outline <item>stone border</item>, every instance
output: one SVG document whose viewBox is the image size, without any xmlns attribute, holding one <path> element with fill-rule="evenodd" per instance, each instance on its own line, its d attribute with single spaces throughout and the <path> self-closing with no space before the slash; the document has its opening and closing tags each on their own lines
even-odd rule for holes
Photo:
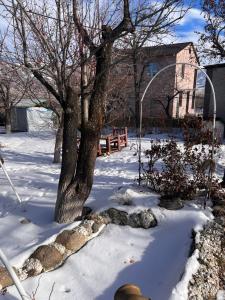
<svg viewBox="0 0 225 300">
<path fill-rule="evenodd" d="M 151 210 L 152 209 L 143 210 L 139 212 L 130 214 L 130 215 L 126 212 L 113 208 L 111 208 L 99 214 L 92 214 L 88 215 L 86 220 L 82 221 L 82 223 L 76 227 L 70 230 L 64 230 L 56 236 L 55 241 L 49 244 L 39 246 L 30 256 L 19 269 L 14 268 L 18 276 L 21 281 L 31 277 L 36 276 L 42 273 L 54 270 L 61 266 L 69 256 L 79 251 L 87 242 L 96 237 L 102 232 L 106 225 L 110 223 L 120 225 L 128 225 L 137 228 L 141 227 L 146 229 L 157 225 L 157 221 Z M 0 266 L 0 290 L 14 284 L 12 279 L 6 268 Z"/>
<path fill-rule="evenodd" d="M 95 216 L 95 220 L 86 220 L 76 227 L 70 230 L 65 230 L 58 234 L 54 242 L 47 245 L 42 245 L 37 248 L 24 263 L 22 267 L 18 269 L 14 269 L 18 276 L 21 281 L 26 279 L 30 277 L 38 275 L 42 273 L 54 270 L 62 265 L 69 256 L 75 253 L 81 249 L 88 241 L 94 238 L 100 234 L 106 225 L 106 222 L 104 218 L 100 216 Z M 0 267 L 0 290 L 14 284 L 10 275 L 4 267 Z"/>
<path fill-rule="evenodd" d="M 225 241 L 224 228 L 220 225 L 214 221 L 208 223 L 204 226 L 203 230 L 196 235 L 195 236 L 193 241 L 192 250 L 197 250 L 199 255 L 198 256 L 199 267 L 197 271 L 189 282 L 188 289 L 188 299 L 193 300 L 216 299 L 216 296 L 219 290 L 225 288 L 223 280 L 225 279 L 224 275 L 225 269 L 225 250 L 224 245 Z"/>
</svg>

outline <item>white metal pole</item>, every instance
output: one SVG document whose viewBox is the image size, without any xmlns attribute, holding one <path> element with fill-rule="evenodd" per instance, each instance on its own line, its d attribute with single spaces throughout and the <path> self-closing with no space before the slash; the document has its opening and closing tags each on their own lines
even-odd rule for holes
<svg viewBox="0 0 225 300">
<path fill-rule="evenodd" d="M 20 197 L 15 188 L 15 187 L 12 182 L 2 162 L 0 158 L 0 165 L 5 175 L 13 190 L 17 198 L 19 203 L 22 203 L 22 201 Z"/>
<path fill-rule="evenodd" d="M 23 300 L 30 300 L 30 298 L 25 291 L 19 279 L 14 270 L 11 266 L 7 258 L 1 249 L 0 250 L 0 258 L 3 263 L 8 271 L 19 293 L 22 299 Z"/>
<path fill-rule="evenodd" d="M 170 64 L 161 69 L 158 73 L 155 74 L 149 82 L 145 89 L 141 99 L 140 102 L 140 124 L 139 143 L 139 184 L 140 186 L 141 176 L 141 139 L 142 133 L 141 135 L 142 129 L 142 104 L 145 96 L 148 90 L 154 79 L 158 77 L 161 73 L 170 68 L 179 65 L 188 65 L 194 67 L 194 68 L 199 70 L 204 74 L 210 85 L 212 91 L 213 99 L 213 107 L 214 107 L 213 111 L 213 115 L 212 134 L 212 149 L 211 158 L 213 161 L 214 157 L 214 149 L 215 137 L 216 117 L 216 97 L 214 87 L 210 78 L 206 72 L 202 69 L 203 67 L 190 63 L 185 62 L 177 63 Z"/>
</svg>

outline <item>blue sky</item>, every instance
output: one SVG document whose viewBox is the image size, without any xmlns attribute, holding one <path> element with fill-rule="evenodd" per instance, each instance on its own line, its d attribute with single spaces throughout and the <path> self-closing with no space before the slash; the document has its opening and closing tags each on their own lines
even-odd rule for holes
<svg viewBox="0 0 225 300">
<path fill-rule="evenodd" d="M 197 43 L 198 39 L 198 35 L 194 32 L 199 31 L 203 31 L 204 24 L 204 20 L 203 15 L 201 12 L 200 3 L 200 1 L 193 1 L 193 3 L 192 7 L 187 13 L 185 16 L 179 23 L 175 28 L 176 37 L 176 41 L 180 41 L 182 42 L 187 41 L 191 41 L 195 43 Z"/>
</svg>

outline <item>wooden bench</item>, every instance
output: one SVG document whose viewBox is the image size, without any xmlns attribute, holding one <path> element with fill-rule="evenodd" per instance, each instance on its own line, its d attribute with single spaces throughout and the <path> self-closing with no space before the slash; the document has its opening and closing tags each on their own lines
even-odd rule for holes
<svg viewBox="0 0 225 300">
<path fill-rule="evenodd" d="M 122 127 L 124 128 L 113 128 L 113 130 L 112 134 L 105 135 L 101 135 L 98 146 L 98 149 L 97 156 L 100 156 L 104 154 L 104 153 L 109 154 L 116 151 L 122 151 L 120 150 L 124 147 L 127 147 L 128 143 L 127 127 Z M 80 138 L 80 137 L 78 137 L 77 140 L 77 146 L 79 150 Z"/>
<path fill-rule="evenodd" d="M 128 143 L 127 131 L 127 127 L 123 127 L 125 128 L 113 128 L 113 133 L 108 135 L 102 136 L 100 137 L 99 146 L 99 151 L 98 155 L 103 155 L 101 154 L 105 153 L 109 154 L 115 151 L 122 151 L 120 150 L 124 147 L 127 147 Z"/>
</svg>

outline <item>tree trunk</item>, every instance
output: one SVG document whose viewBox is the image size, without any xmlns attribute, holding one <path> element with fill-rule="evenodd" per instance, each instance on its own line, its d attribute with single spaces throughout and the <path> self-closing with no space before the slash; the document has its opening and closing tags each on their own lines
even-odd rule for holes
<svg viewBox="0 0 225 300">
<path fill-rule="evenodd" d="M 5 126 L 6 132 L 7 134 L 11 133 L 11 110 L 10 108 L 6 108 L 5 113 Z"/>
<path fill-rule="evenodd" d="M 62 196 L 63 200 L 58 207 L 58 211 L 56 215 L 56 221 L 60 223 L 70 223 L 78 219 L 82 216 L 83 206 L 90 193 L 92 187 L 93 181 L 94 170 L 97 153 L 98 144 L 99 136 L 95 131 L 90 131 L 86 129 L 82 132 L 82 137 L 79 152 L 79 157 L 77 163 L 77 169 L 75 178 L 67 188 Z"/>
<path fill-rule="evenodd" d="M 107 87 L 112 51 L 112 43 L 108 41 L 96 54 L 96 76 L 92 94 L 90 99 L 89 114 L 89 119 L 87 124 L 82 124 L 81 131 L 81 138 L 77 163 L 77 165 L 72 167 L 77 170 L 73 178 L 74 173 L 72 171 L 67 175 L 68 171 L 63 175 L 63 166 L 62 168 L 58 193 L 57 203 L 55 213 L 55 220 L 60 223 L 70 223 L 82 216 L 83 206 L 89 195 L 92 187 L 95 163 L 97 154 L 98 144 L 101 130 L 104 123 L 104 110 L 107 91 Z M 64 128 L 63 149 L 68 137 L 67 121 L 66 114 L 64 116 Z M 63 159 L 65 154 L 63 150 Z M 71 155 L 68 156 L 72 159 Z M 63 160 L 62 165 L 64 165 Z"/>
<path fill-rule="evenodd" d="M 76 166 L 77 162 L 77 137 L 78 115 L 78 96 L 73 93 L 71 88 L 69 87 L 67 91 L 67 97 L 63 109 L 64 109 L 63 126 L 63 131 L 62 154 L 62 159 L 61 170 L 58 188 L 57 198 L 55 210 L 55 220 L 59 222 L 62 215 L 69 213 L 70 207 L 67 207 L 67 203 L 65 201 L 65 194 L 75 175 Z"/>
<path fill-rule="evenodd" d="M 61 117 L 59 121 L 58 129 L 57 130 L 55 142 L 54 155 L 53 163 L 60 163 L 61 157 L 61 153 L 63 137 L 63 117 Z"/>
</svg>

